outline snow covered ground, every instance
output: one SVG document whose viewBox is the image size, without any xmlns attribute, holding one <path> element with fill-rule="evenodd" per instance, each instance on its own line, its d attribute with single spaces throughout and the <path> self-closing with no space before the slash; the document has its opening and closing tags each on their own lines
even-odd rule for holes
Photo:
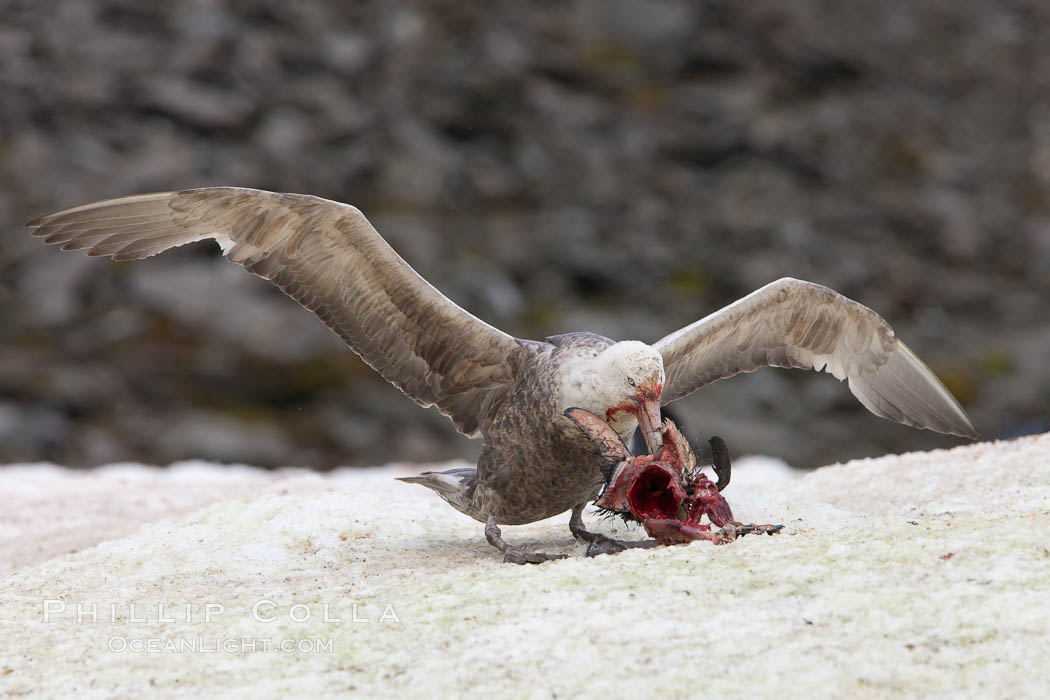
<svg viewBox="0 0 1050 700">
<path fill-rule="evenodd" d="M 532 697 L 566 696 L 951 697 L 1045 697 L 1050 671 L 1050 434 L 1029 438 L 833 465 L 800 477 L 771 462 L 738 463 L 726 495 L 740 521 L 785 523 L 785 532 L 773 537 L 747 537 L 721 548 L 702 543 L 588 559 L 579 556 L 534 567 L 505 566 L 484 540 L 481 525 L 453 511 L 427 490 L 392 480 L 418 467 L 345 470 L 323 475 L 188 463 L 164 470 L 124 465 L 84 473 L 37 465 L 0 468 L 0 691 L 18 695 L 103 697 L 144 695 L 257 697 L 298 695 L 433 696 L 456 694 Z M 546 551 L 582 552 L 568 534 L 566 516 L 503 531 L 508 540 Z M 622 536 L 642 537 L 640 530 L 604 520 L 597 527 Z"/>
</svg>

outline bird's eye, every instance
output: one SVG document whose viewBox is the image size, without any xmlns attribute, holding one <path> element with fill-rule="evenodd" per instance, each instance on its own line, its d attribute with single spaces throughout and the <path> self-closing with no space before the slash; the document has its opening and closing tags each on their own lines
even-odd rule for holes
<svg viewBox="0 0 1050 700">
<path fill-rule="evenodd" d="M 636 385 L 635 381 L 633 378 L 629 377 L 627 379 L 628 384 L 633 387 L 634 386 Z"/>
</svg>

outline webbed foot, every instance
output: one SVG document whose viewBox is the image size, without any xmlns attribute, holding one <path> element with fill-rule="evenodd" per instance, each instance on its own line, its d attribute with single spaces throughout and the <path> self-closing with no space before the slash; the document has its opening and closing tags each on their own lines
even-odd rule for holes
<svg viewBox="0 0 1050 700">
<path fill-rule="evenodd" d="M 586 553 L 587 558 L 605 554 L 616 554 L 631 548 L 652 548 L 661 544 L 655 540 L 628 541 L 614 539 L 603 534 L 591 532 L 584 527 L 582 519 L 582 511 L 586 504 L 581 504 L 573 509 L 569 524 L 570 530 L 575 538 L 589 544 Z"/>
<path fill-rule="evenodd" d="M 567 554 L 548 554 L 540 552 L 531 552 L 515 547 L 508 547 L 504 552 L 503 562 L 522 565 L 527 564 L 539 564 L 547 561 L 568 558 Z"/>
<path fill-rule="evenodd" d="M 517 547 L 511 546 L 502 539 L 502 535 L 494 516 L 488 515 L 485 531 L 487 541 L 493 546 L 499 549 L 504 555 L 503 559 L 504 563 L 525 564 L 537 564 L 552 560 L 568 558 L 567 554 L 547 554 L 539 552 L 529 552 Z"/>
<path fill-rule="evenodd" d="M 637 541 L 633 541 L 619 540 L 596 533 L 587 533 L 595 537 L 589 543 L 586 553 L 586 557 L 592 557 L 604 554 L 617 554 L 627 549 L 640 548 L 651 548 L 659 546 L 661 544 L 653 539 Z"/>
</svg>

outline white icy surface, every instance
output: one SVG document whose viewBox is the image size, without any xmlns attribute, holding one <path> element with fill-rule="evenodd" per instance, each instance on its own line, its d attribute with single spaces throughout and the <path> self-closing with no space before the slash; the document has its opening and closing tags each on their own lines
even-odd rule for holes
<svg viewBox="0 0 1050 700">
<path fill-rule="evenodd" d="M 534 567 L 505 566 L 484 540 L 481 525 L 454 511 L 425 489 L 393 481 L 393 476 L 417 472 L 418 465 L 319 474 L 185 463 L 164 470 L 123 464 L 84 473 L 41 464 L 0 468 L 0 691 L 16 695 L 103 697 L 152 695 L 245 697 L 334 696 L 356 691 L 366 697 L 441 697 L 447 695 L 665 697 L 1044 697 L 1050 674 L 1050 435 L 833 465 L 800 477 L 776 460 L 739 460 L 727 496 L 739 521 L 785 523 L 785 533 L 714 547 L 706 542 L 585 560 L 566 529 L 567 515 L 528 526 L 503 528 L 510 541 L 575 557 Z M 590 518 L 597 530 L 640 538 L 638 528 Z"/>
</svg>

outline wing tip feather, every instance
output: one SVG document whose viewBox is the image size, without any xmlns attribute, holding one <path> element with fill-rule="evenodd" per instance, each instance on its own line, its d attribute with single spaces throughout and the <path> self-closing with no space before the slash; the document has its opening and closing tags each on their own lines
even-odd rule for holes
<svg viewBox="0 0 1050 700">
<path fill-rule="evenodd" d="M 23 226 L 29 229 L 38 229 L 56 219 L 84 212 L 118 203 L 122 205 L 153 201 L 169 198 L 179 193 L 178 191 L 166 191 L 109 198 L 88 202 L 41 215 L 27 221 Z M 34 230 L 32 235 L 40 235 Z"/>
<path fill-rule="evenodd" d="M 916 356 L 903 342 L 897 340 L 888 360 L 874 371 L 860 376 L 850 377 L 849 386 L 851 391 L 865 407 L 875 415 L 913 427 L 973 440 L 980 437 L 971 420 L 957 400 L 931 369 Z"/>
</svg>

